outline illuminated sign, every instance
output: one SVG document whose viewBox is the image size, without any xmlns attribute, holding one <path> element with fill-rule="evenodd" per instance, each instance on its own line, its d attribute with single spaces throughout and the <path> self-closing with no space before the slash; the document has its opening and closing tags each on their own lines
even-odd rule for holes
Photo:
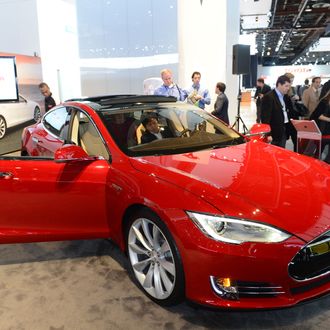
<svg viewBox="0 0 330 330">
<path fill-rule="evenodd" d="M 0 101 L 18 101 L 18 90 L 17 79 L 16 62 L 14 56 L 0 56 Z"/>
</svg>

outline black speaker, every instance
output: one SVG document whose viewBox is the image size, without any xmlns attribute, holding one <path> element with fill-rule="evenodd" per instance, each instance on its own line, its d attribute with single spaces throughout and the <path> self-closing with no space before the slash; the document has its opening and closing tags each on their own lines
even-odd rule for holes
<svg viewBox="0 0 330 330">
<path fill-rule="evenodd" d="M 251 46 L 247 45 L 235 44 L 237 45 L 233 45 L 233 60 L 232 73 L 235 74 L 246 74 L 250 73 L 250 47 Z"/>
</svg>

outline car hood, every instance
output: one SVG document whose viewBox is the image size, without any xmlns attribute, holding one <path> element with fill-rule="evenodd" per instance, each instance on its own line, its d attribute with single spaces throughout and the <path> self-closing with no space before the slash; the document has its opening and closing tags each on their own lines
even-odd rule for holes
<svg viewBox="0 0 330 330">
<path fill-rule="evenodd" d="M 287 150 L 260 142 L 250 142 L 240 145 L 219 149 L 201 151 L 183 154 L 158 156 L 148 156 L 137 158 L 131 158 L 132 165 L 138 170 L 171 183 L 200 197 L 218 209 L 221 213 L 231 216 L 264 222 L 285 230 L 307 241 L 320 235 L 330 228 L 330 166 L 315 159 L 297 154 Z M 197 211 L 193 204 L 191 210 Z"/>
</svg>

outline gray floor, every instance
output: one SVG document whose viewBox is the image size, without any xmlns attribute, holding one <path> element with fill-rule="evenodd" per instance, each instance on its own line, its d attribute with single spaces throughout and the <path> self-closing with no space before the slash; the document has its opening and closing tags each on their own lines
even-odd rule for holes
<svg viewBox="0 0 330 330">
<path fill-rule="evenodd" d="M 30 121 L 18 126 L 12 127 L 14 128 L 9 128 L 5 136 L 5 137 L 0 140 L 0 155 L 15 151 L 20 149 L 21 147 L 21 139 L 23 128 L 33 124 L 34 122 L 35 121 Z"/>
<path fill-rule="evenodd" d="M 170 308 L 162 308 L 146 298 L 132 282 L 126 271 L 126 259 L 117 247 L 107 240 L 95 240 L 28 244 L 0 245 L 1 262 L 0 267 L 0 329 L 29 329 L 33 330 L 44 329 L 162 329 L 170 330 L 179 329 L 328 329 L 330 322 L 330 296 L 305 304 L 284 310 L 250 312 L 216 311 L 206 309 L 187 303 Z"/>
</svg>

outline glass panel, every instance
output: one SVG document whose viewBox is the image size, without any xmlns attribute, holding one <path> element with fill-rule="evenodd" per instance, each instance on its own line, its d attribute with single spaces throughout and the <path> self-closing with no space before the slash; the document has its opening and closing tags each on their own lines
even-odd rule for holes
<svg viewBox="0 0 330 330">
<path fill-rule="evenodd" d="M 101 111 L 100 115 L 107 128 L 115 141 L 124 152 L 131 156 L 148 155 L 171 154 L 189 152 L 211 148 L 221 148 L 236 144 L 244 143 L 246 139 L 230 128 L 204 111 L 192 106 L 183 104 L 174 104 L 172 105 L 152 107 L 148 106 L 143 106 L 133 109 Z"/>
<path fill-rule="evenodd" d="M 62 139 L 64 139 L 63 136 L 62 132 L 66 122 L 68 114 L 68 112 L 67 108 L 63 107 L 64 108 L 59 108 L 50 112 L 46 114 L 43 120 L 43 123 L 46 129 L 50 131 L 53 134 L 61 138 Z"/>
</svg>

